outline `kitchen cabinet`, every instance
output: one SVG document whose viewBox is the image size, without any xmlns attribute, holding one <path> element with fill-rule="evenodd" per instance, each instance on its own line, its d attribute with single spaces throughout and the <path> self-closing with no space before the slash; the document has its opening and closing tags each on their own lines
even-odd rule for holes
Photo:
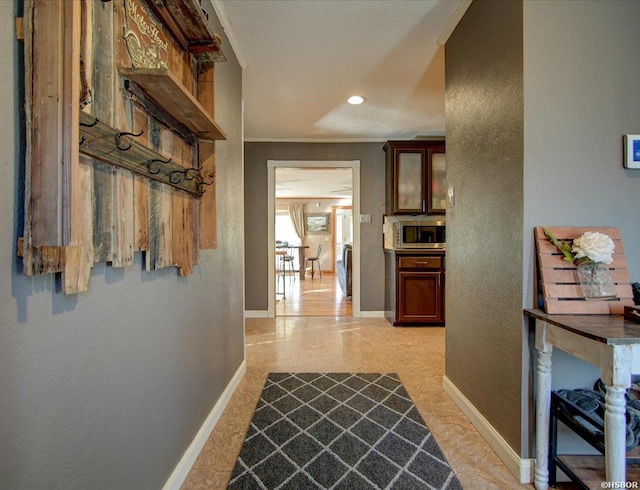
<svg viewBox="0 0 640 490">
<path fill-rule="evenodd" d="M 385 315 L 389 322 L 395 326 L 424 325 L 444 325 L 445 251 L 415 251 L 385 250 Z"/>
<path fill-rule="evenodd" d="M 386 192 L 387 215 L 413 214 L 444 214 L 446 201 L 446 163 L 445 140 L 414 140 L 412 141 L 388 141 L 383 148 L 386 153 Z"/>
</svg>

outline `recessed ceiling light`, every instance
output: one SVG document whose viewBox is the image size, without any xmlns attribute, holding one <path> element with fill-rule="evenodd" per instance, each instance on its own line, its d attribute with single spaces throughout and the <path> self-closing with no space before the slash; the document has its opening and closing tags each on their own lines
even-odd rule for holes
<svg viewBox="0 0 640 490">
<path fill-rule="evenodd" d="M 355 95 L 348 98 L 347 101 L 349 104 L 356 105 L 362 104 L 365 100 L 365 98 L 361 96 Z"/>
</svg>

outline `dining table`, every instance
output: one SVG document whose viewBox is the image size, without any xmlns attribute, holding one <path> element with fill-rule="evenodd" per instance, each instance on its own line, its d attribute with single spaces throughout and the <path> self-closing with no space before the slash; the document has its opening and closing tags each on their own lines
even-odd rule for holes
<svg viewBox="0 0 640 490">
<path fill-rule="evenodd" d="M 305 250 L 310 247 L 307 245 L 294 245 L 288 244 L 288 245 L 280 247 L 291 250 L 298 249 L 298 262 L 300 278 L 301 280 L 305 280 Z"/>
<path fill-rule="evenodd" d="M 305 250 L 309 248 L 309 246 L 303 245 L 297 245 L 283 244 L 282 245 L 280 241 L 279 244 L 276 244 L 276 254 L 290 254 L 292 250 L 297 249 L 298 251 L 299 271 L 300 279 L 305 281 L 305 269 L 304 265 L 305 261 Z M 284 298 L 286 299 L 286 291 L 285 272 L 283 267 L 283 286 L 282 293 Z"/>
</svg>

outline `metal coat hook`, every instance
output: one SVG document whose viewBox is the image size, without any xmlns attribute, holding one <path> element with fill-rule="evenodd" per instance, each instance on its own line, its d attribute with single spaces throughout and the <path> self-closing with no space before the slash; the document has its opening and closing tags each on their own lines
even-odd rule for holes
<svg viewBox="0 0 640 490">
<path fill-rule="evenodd" d="M 199 169 L 193 168 L 189 168 L 185 172 L 184 171 L 185 175 L 184 179 L 189 181 L 195 179 L 196 175 L 200 174 L 199 173 Z M 189 176 L 189 172 L 193 172 L 193 175 Z"/>
<path fill-rule="evenodd" d="M 160 159 L 151 159 L 146 162 L 147 169 L 150 174 L 156 174 L 160 173 L 160 166 L 154 167 L 158 170 L 153 170 L 152 171 L 152 166 L 155 162 L 155 164 L 159 163 L 166 164 L 171 162 L 172 158 L 170 157 L 169 159 L 165 161 Z"/>
<path fill-rule="evenodd" d="M 198 169 L 194 168 L 188 168 L 183 170 L 173 170 L 167 174 L 169 178 L 171 183 L 175 184 L 179 184 L 183 181 L 189 181 L 194 180 L 199 173 Z M 190 174 L 191 171 L 194 174 Z"/>
<path fill-rule="evenodd" d="M 115 137 L 116 141 L 116 144 L 119 150 L 125 151 L 129 150 L 132 146 L 131 142 L 128 147 L 121 147 L 120 142 L 120 138 L 123 136 L 128 136 L 137 137 L 141 136 L 144 132 L 143 130 L 138 134 L 137 134 L 129 132 L 120 132 L 116 133 Z"/>
<path fill-rule="evenodd" d="M 84 142 L 85 144 L 86 139 L 85 136 L 82 136 L 79 141 L 79 146 L 81 146 Z"/>
<path fill-rule="evenodd" d="M 85 124 L 81 122 L 79 124 L 80 126 L 87 127 L 91 127 L 95 126 L 99 122 L 99 118 L 96 117 L 93 123 L 89 124 Z"/>
<path fill-rule="evenodd" d="M 208 183 L 203 181 L 198 183 L 196 186 L 196 189 L 198 193 L 203 194 L 207 191 L 203 189 L 203 186 L 209 186 L 213 184 L 214 182 L 214 180 L 212 180 L 212 181 Z"/>
<path fill-rule="evenodd" d="M 170 172 L 167 174 L 171 183 L 174 184 L 178 184 L 185 180 L 193 180 L 187 178 L 187 174 L 189 170 L 190 169 L 185 169 L 187 170 L 174 170 Z"/>
</svg>

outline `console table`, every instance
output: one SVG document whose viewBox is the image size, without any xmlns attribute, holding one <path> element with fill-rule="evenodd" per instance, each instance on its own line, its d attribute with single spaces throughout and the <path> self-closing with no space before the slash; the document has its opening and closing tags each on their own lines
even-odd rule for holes
<svg viewBox="0 0 640 490">
<path fill-rule="evenodd" d="M 536 388 L 536 444 L 535 489 L 548 490 L 548 465 L 552 351 L 555 347 L 599 367 L 602 379 L 606 386 L 605 409 L 605 454 L 606 482 L 626 482 L 625 446 L 626 412 L 625 391 L 631 386 L 631 373 L 640 373 L 640 324 L 627 321 L 620 315 L 549 315 L 538 309 L 525 309 L 524 313 L 529 319 L 531 327 L 535 329 L 535 346 L 537 351 Z"/>
</svg>

